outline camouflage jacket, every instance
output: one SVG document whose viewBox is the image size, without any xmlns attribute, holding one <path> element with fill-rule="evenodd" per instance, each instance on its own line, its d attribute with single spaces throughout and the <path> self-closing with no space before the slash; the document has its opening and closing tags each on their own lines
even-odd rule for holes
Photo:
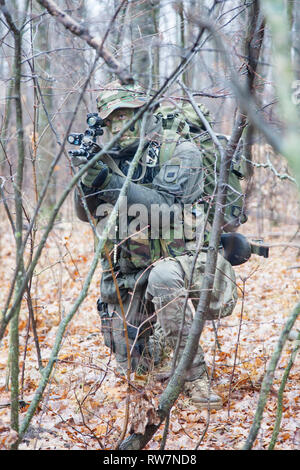
<svg viewBox="0 0 300 470">
<path fill-rule="evenodd" d="M 161 123 L 157 123 L 156 130 L 145 149 L 138 168 L 128 188 L 124 208 L 120 207 L 118 233 L 110 238 L 109 249 L 115 244 L 119 245 L 115 261 L 121 274 L 133 273 L 146 268 L 155 261 L 163 257 L 170 256 L 175 257 L 191 251 L 189 246 L 196 235 L 195 217 L 195 204 L 201 197 L 203 190 L 202 156 L 197 146 L 190 141 L 182 139 L 178 140 L 170 158 L 162 164 L 159 160 L 159 151 L 162 144 L 162 134 Z M 101 224 L 105 223 L 105 213 L 116 203 L 125 178 L 112 171 L 101 189 L 96 192 L 83 187 L 88 208 L 101 230 Z M 76 189 L 75 194 L 75 205 L 77 216 L 84 221 L 88 220 L 79 195 Z M 144 162 L 153 161 L 155 152 L 157 157 L 157 165 L 148 165 L 141 180 L 139 176 Z M 129 164 L 123 160 L 114 160 L 125 175 Z M 119 228 L 123 219 L 123 231 Z M 124 233 L 124 227 L 129 229 L 128 233 Z M 203 206 L 197 206 L 200 213 Z M 197 221 L 203 219 L 197 216 Z"/>
</svg>

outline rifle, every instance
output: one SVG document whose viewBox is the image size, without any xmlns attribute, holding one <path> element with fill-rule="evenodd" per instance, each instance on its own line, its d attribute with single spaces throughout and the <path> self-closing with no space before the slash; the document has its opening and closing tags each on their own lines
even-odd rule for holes
<svg viewBox="0 0 300 470">
<path fill-rule="evenodd" d="M 79 150 L 68 150 L 69 155 L 73 158 L 73 162 L 75 166 L 79 166 L 85 161 L 90 159 L 97 153 L 101 151 L 101 147 L 96 142 L 97 137 L 103 135 L 103 129 L 104 125 L 103 120 L 99 117 L 98 113 L 87 113 L 87 123 L 88 127 L 84 133 L 73 133 L 69 134 L 67 139 L 70 144 L 77 146 L 79 146 Z"/>
<path fill-rule="evenodd" d="M 102 150 L 102 147 L 96 143 L 97 137 L 104 134 L 103 127 L 105 127 L 104 121 L 102 119 L 97 113 L 87 113 L 87 121 L 88 127 L 84 133 L 72 133 L 68 135 L 67 139 L 70 144 L 79 146 L 79 150 L 69 150 L 68 153 L 72 158 L 72 162 L 75 167 L 80 166 L 84 164 Z M 122 152 L 120 147 L 116 146 L 111 148 L 102 155 L 101 160 L 104 163 L 115 173 L 122 177 L 127 177 L 120 169 L 114 160 L 117 158 L 128 158 L 127 152 Z"/>
</svg>

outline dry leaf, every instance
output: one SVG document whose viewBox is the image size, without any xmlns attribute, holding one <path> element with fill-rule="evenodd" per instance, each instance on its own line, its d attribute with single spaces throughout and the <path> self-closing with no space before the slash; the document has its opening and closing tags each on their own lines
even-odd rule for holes
<svg viewBox="0 0 300 470">
<path fill-rule="evenodd" d="M 139 396 L 137 400 L 133 401 L 132 410 L 133 415 L 131 419 L 130 433 L 139 433 L 144 434 L 147 425 L 153 425 L 151 424 L 157 425 L 160 423 L 160 419 L 156 412 L 156 408 L 152 399 L 148 397 L 146 393 L 142 394 L 144 395 Z"/>
</svg>

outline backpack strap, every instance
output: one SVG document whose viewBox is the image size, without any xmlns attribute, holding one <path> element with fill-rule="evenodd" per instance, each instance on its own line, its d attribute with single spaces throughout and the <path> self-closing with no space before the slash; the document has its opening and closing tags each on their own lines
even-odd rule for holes
<svg viewBox="0 0 300 470">
<path fill-rule="evenodd" d="M 113 172 L 122 177 L 126 178 L 126 176 L 121 170 L 115 161 L 110 155 L 106 154 L 104 154 L 101 159 Z M 140 162 L 138 162 L 142 164 L 142 171 L 140 177 L 136 179 L 132 179 L 133 183 L 142 180 L 144 177 L 147 169 L 146 160 L 147 156 L 147 152 L 143 152 Z"/>
<path fill-rule="evenodd" d="M 180 138 L 190 138 L 189 127 L 187 123 L 184 119 L 180 118 L 178 113 L 170 113 L 165 116 L 161 113 L 157 113 L 157 116 L 161 118 L 162 122 L 163 131 L 162 138 L 162 142 L 159 157 L 160 167 L 166 162 L 171 159 L 173 155 L 178 142 Z"/>
</svg>

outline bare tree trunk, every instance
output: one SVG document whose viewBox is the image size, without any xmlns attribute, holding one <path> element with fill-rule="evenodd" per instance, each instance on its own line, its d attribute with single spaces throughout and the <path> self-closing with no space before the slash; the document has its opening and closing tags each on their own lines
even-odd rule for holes
<svg viewBox="0 0 300 470">
<path fill-rule="evenodd" d="M 53 135 L 49 123 L 49 119 L 51 119 L 54 105 L 53 102 L 53 84 L 51 74 L 51 59 L 48 54 L 44 54 L 34 61 L 35 69 L 33 72 L 37 74 L 37 79 L 40 83 L 40 90 L 42 94 L 39 99 L 38 108 L 38 141 L 36 167 L 37 171 L 37 182 L 38 192 L 39 194 L 43 186 L 45 175 L 54 157 L 54 148 Z M 46 17 L 39 24 L 34 45 L 34 49 L 40 52 L 45 52 L 51 50 L 51 25 Z M 56 173 L 54 172 L 49 185 L 43 206 L 46 211 L 54 207 L 56 200 Z M 38 5 L 38 13 L 42 11 Z"/>
<path fill-rule="evenodd" d="M 93 36 L 88 29 L 83 27 L 69 15 L 59 8 L 57 4 L 52 0 L 37 0 L 41 5 L 45 7 L 52 16 L 56 17 L 58 21 L 64 25 L 64 27 L 83 40 L 93 48 L 119 78 L 123 84 L 133 83 L 132 76 L 128 73 L 127 69 L 112 56 L 104 46 L 102 41 L 97 37 Z"/>
<path fill-rule="evenodd" d="M 292 62 L 296 79 L 300 81 L 300 15 L 299 2 L 296 0 L 288 0 L 288 15 L 292 33 L 291 36 L 291 54 Z"/>
<path fill-rule="evenodd" d="M 22 197 L 25 153 L 23 123 L 23 115 L 21 99 L 21 78 L 22 68 L 21 64 L 22 44 L 22 34 L 20 29 L 18 29 L 6 7 L 4 0 L 0 0 L 0 5 L 9 26 L 13 34 L 14 42 L 14 65 L 13 69 L 14 81 L 14 95 L 16 119 L 17 149 L 17 153 L 18 157 L 17 161 L 16 176 L 14 180 L 15 228 L 14 234 L 16 246 L 16 257 L 20 262 L 16 280 L 16 292 L 23 281 L 24 269 L 22 246 L 23 216 Z M 20 303 L 10 324 L 10 341 L 9 352 L 10 368 L 11 390 L 11 426 L 14 431 L 18 432 L 19 428 L 19 321 Z"/>
<path fill-rule="evenodd" d="M 15 202 L 16 220 L 15 224 L 16 230 L 15 234 L 16 246 L 16 252 L 17 258 L 19 258 L 22 241 L 23 220 L 22 197 L 22 188 L 24 167 L 25 151 L 24 144 L 23 121 L 23 116 L 21 100 L 21 51 L 22 37 L 20 31 L 14 30 L 15 53 L 14 64 L 15 85 L 14 92 L 15 98 L 16 120 L 17 128 L 18 150 L 17 176 L 14 184 L 15 192 Z M 18 424 L 19 408 L 19 317 L 20 305 L 14 317 L 10 326 L 10 356 L 11 378 L 11 423 L 12 429 L 18 431 L 19 423 Z M 23 262 L 22 262 L 18 273 L 16 285 L 17 289 L 21 285 L 23 277 Z"/>
<path fill-rule="evenodd" d="M 14 90 L 14 84 L 13 80 L 11 80 L 8 88 L 7 93 L 5 100 L 5 105 L 4 114 L 2 120 L 1 134 L 0 143 L 1 143 L 0 148 L 0 164 L 1 174 L 5 176 L 6 170 L 6 162 L 7 152 L 6 154 L 7 146 L 7 140 L 9 136 L 9 127 L 12 108 L 12 98 Z"/>
<path fill-rule="evenodd" d="M 261 55 L 264 37 L 265 27 L 265 22 L 260 10 L 259 2 L 255 1 L 248 9 L 248 13 L 250 20 L 248 21 L 246 47 L 245 48 L 245 55 L 247 58 L 247 82 L 249 94 L 254 97 L 255 101 L 258 101 L 256 90 L 257 83 L 258 81 L 256 77 L 259 76 L 258 69 L 258 60 Z M 250 123 L 245 130 L 245 147 L 244 145 L 245 152 L 247 177 L 248 181 L 245 197 L 245 206 L 251 196 L 253 169 L 252 149 L 255 138 L 258 134 L 256 131 L 254 126 Z"/>
<path fill-rule="evenodd" d="M 155 10 L 159 7 L 159 0 L 156 0 L 152 2 L 144 2 L 140 0 L 134 0 L 131 4 L 131 26 L 132 54 L 132 72 L 137 81 L 145 86 L 147 89 L 151 80 L 151 84 L 156 79 L 158 64 L 157 59 L 153 62 L 154 50 L 156 51 L 155 45 L 157 30 L 157 14 Z"/>
</svg>

